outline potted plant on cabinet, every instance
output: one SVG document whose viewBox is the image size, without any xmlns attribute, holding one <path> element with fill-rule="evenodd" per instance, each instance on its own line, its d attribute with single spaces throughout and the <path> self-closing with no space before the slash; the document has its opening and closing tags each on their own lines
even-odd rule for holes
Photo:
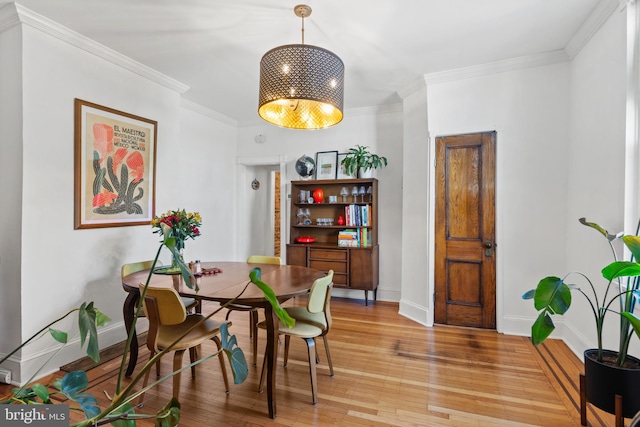
<svg viewBox="0 0 640 427">
<path fill-rule="evenodd" d="M 371 177 L 372 170 L 387 166 L 387 158 L 370 152 L 367 146 L 356 145 L 356 146 L 349 149 L 345 158 L 341 162 L 345 169 L 346 174 L 356 178 Z"/>
<path fill-rule="evenodd" d="M 531 339 L 534 346 L 542 343 L 555 328 L 551 315 L 564 315 L 572 304 L 572 291 L 577 291 L 585 297 L 592 311 L 596 328 L 597 348 L 585 350 L 584 355 L 585 368 L 584 385 L 581 377 L 581 412 L 582 424 L 586 426 L 586 401 L 610 413 L 615 413 L 620 423 L 622 416 L 632 418 L 640 409 L 640 393 L 636 393 L 640 381 L 640 360 L 628 354 L 629 345 L 634 332 L 640 337 L 640 318 L 633 314 L 640 288 L 640 264 L 634 260 L 640 260 L 640 223 L 635 235 L 611 234 L 595 223 L 587 222 L 584 217 L 579 219 L 580 223 L 596 230 L 606 238 L 613 254 L 614 261 L 602 269 L 602 276 L 608 281 L 601 299 L 595 285 L 585 274 L 578 272 L 570 272 L 562 278 L 551 276 L 543 278 L 536 287 L 523 295 L 523 299 L 533 299 L 535 308 L 540 313 L 531 329 Z M 619 314 L 619 345 L 617 351 L 603 349 L 603 329 L 605 317 L 609 312 Z M 630 261 L 619 261 L 614 244 L 617 239 L 621 239 L 632 255 Z M 580 289 L 580 285 L 566 282 L 574 275 L 587 285 L 587 291 Z M 616 413 L 616 395 L 622 398 L 622 413 Z"/>
</svg>

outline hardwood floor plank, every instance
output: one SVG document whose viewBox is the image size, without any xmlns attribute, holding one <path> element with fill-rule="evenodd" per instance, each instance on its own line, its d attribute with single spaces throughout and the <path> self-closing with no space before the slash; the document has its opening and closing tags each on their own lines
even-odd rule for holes
<svg viewBox="0 0 640 427">
<path fill-rule="evenodd" d="M 444 326 L 423 327 L 397 314 L 398 304 L 377 301 L 366 307 L 361 301 L 333 298 L 331 306 L 334 324 L 328 336 L 335 373 L 333 379 L 329 376 L 324 345 L 321 339 L 316 344 L 321 363 L 317 366 L 319 404 L 312 405 L 306 346 L 302 340 L 292 340 L 288 368 L 282 366 L 282 344 L 277 371 L 277 418 L 271 421 L 267 414 L 266 395 L 257 392 L 265 341 L 264 331 L 260 330 L 257 367 L 250 366 L 246 383 L 231 386 L 229 395 L 224 392 L 222 377 L 217 358 L 198 366 L 195 380 L 186 370 L 181 377 L 181 426 L 221 425 L 230 426 L 320 426 L 328 425 L 354 426 L 535 426 L 552 427 L 579 426 L 579 395 L 578 378 L 583 369 L 582 363 L 561 341 L 553 340 L 534 348 L 526 337 L 507 336 L 494 331 Z M 114 392 L 120 360 L 115 358 L 88 371 L 91 386 L 90 390 L 104 407 Z M 171 398 L 172 381 L 166 381 L 146 393 L 144 407 L 137 412 L 155 413 Z M 251 355 L 247 313 L 232 313 L 232 330 L 249 360 Z M 613 416 L 589 406 L 588 420 L 591 426 L 613 425 Z M 134 376 L 148 359 L 148 352 L 143 344 Z M 171 356 L 161 361 L 163 374 L 170 372 Z M 216 351 L 213 342 L 202 347 L 204 354 Z M 204 303 L 203 312 L 215 310 L 218 306 L 214 303 Z M 305 298 L 297 298 L 286 305 L 305 305 Z M 59 372 L 46 378 L 49 383 L 66 373 Z M 153 421 L 139 421 L 138 426 L 154 426 Z M 6 393 L 10 387 L 0 385 L 0 394 Z M 74 421 L 80 420 L 81 415 L 73 413 Z M 224 318 L 225 310 L 215 316 Z"/>
</svg>

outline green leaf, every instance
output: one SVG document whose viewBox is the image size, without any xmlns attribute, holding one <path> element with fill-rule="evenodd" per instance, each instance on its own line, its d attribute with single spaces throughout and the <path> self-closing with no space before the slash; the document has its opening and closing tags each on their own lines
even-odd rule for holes
<svg viewBox="0 0 640 427">
<path fill-rule="evenodd" d="M 607 231 L 597 224 L 592 222 L 587 222 L 585 217 L 579 219 L 579 222 L 600 232 L 603 236 L 607 237 L 609 233 Z"/>
<path fill-rule="evenodd" d="M 42 403 L 50 403 L 50 394 L 48 388 L 43 385 L 39 383 L 36 383 L 31 385 L 31 387 L 36 396 L 41 399 Z"/>
<path fill-rule="evenodd" d="M 130 403 L 127 403 L 117 410 L 110 413 L 108 417 L 116 416 L 122 414 L 135 414 L 134 409 Z M 137 422 L 133 419 L 129 419 L 125 420 L 121 419 L 116 421 L 111 422 L 112 427 L 135 427 Z"/>
<path fill-rule="evenodd" d="M 265 297 L 270 303 L 272 305 L 273 309 L 277 316 L 286 326 L 290 328 L 295 325 L 295 320 L 289 316 L 287 312 L 281 307 L 277 299 L 273 290 L 265 283 L 260 280 L 261 272 L 260 268 L 254 268 L 249 275 L 251 282 L 258 286 L 262 290 Z"/>
<path fill-rule="evenodd" d="M 617 261 L 611 263 L 602 270 L 603 277 L 610 281 L 616 278 L 621 277 L 627 277 L 640 276 L 640 264 L 635 262 L 625 261 Z"/>
<path fill-rule="evenodd" d="M 640 260 L 640 236 L 627 235 L 629 236 L 622 236 L 622 240 L 626 246 L 630 251 L 632 253 L 635 260 Z"/>
<path fill-rule="evenodd" d="M 88 387 L 89 383 L 87 375 L 84 371 L 74 371 L 65 375 L 60 383 L 60 391 L 70 399 L 80 404 L 87 418 L 91 418 L 97 416 L 101 411 L 98 405 L 97 399 L 89 393 L 83 393 L 82 391 Z"/>
<path fill-rule="evenodd" d="M 622 312 L 621 315 L 627 319 L 632 326 L 637 336 L 640 338 L 640 318 L 634 314 L 629 312 Z"/>
<path fill-rule="evenodd" d="M 156 414 L 156 418 L 155 427 L 172 427 L 178 425 L 180 417 L 180 404 L 178 400 L 173 398 Z"/>
<path fill-rule="evenodd" d="M 558 277 L 551 276 L 543 279 L 539 282 L 535 291 L 534 304 L 536 310 L 543 310 L 548 311 L 552 314 L 564 314 L 569 308 L 571 304 L 571 289 Z"/>
<path fill-rule="evenodd" d="M 68 335 L 66 332 L 58 330 L 51 328 L 49 328 L 49 332 L 54 339 L 59 342 L 63 344 L 66 344 L 68 340 Z"/>
<path fill-rule="evenodd" d="M 536 289 L 532 289 L 526 292 L 526 293 L 522 295 L 522 299 L 533 299 L 535 294 Z"/>
<path fill-rule="evenodd" d="M 221 327 L 221 338 L 223 350 L 227 356 L 234 376 L 234 384 L 240 384 L 244 382 L 248 375 L 248 367 L 246 359 L 242 349 L 237 346 L 237 340 L 235 335 L 229 335 L 228 330 L 228 324 L 224 323 Z"/>
<path fill-rule="evenodd" d="M 540 314 L 537 319 L 532 326 L 531 331 L 531 340 L 534 345 L 538 345 L 544 341 L 551 333 L 555 328 L 555 326 L 551 318 L 547 312 L 543 310 Z"/>
<path fill-rule="evenodd" d="M 88 334 L 89 338 L 86 351 L 88 356 L 95 362 L 99 362 L 99 351 L 97 330 L 96 321 L 96 310 L 93 306 L 93 302 L 88 303 L 90 304 L 83 303 L 79 309 L 78 321 L 79 323 L 79 330 L 81 342 L 81 347 L 84 346 Z"/>
</svg>

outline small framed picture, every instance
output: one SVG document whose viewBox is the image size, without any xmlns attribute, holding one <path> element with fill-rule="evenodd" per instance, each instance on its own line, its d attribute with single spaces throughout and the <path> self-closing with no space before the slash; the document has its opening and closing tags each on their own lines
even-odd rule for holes
<svg viewBox="0 0 640 427">
<path fill-rule="evenodd" d="M 316 179 L 319 180 L 336 179 L 337 165 L 338 151 L 327 151 L 323 152 L 316 152 Z"/>
<path fill-rule="evenodd" d="M 337 159 L 337 179 L 349 179 L 353 177 L 351 176 L 346 173 L 345 167 L 346 166 L 342 165 L 342 161 L 347 155 L 347 153 L 339 153 Z"/>
</svg>

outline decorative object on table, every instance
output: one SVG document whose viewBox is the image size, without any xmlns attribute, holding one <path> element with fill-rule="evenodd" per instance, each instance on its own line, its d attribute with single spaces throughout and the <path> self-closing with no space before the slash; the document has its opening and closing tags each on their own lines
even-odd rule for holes
<svg viewBox="0 0 640 427">
<path fill-rule="evenodd" d="M 80 229 L 140 225 L 149 224 L 155 213 L 155 169 L 157 122 L 75 98 L 74 191 L 74 229 Z"/>
<path fill-rule="evenodd" d="M 251 188 L 254 190 L 258 190 L 260 187 L 260 182 L 256 179 L 254 179 L 251 184 Z"/>
<path fill-rule="evenodd" d="M 306 180 L 310 179 L 314 176 L 315 172 L 316 164 L 314 159 L 310 157 L 305 154 L 299 158 L 297 160 L 295 164 L 295 169 L 298 174 L 302 180 Z"/>
<path fill-rule="evenodd" d="M 341 226 L 345 225 L 345 220 L 344 216 L 340 215 L 337 220 L 337 224 Z"/>
<path fill-rule="evenodd" d="M 324 199 L 324 193 L 322 189 L 318 188 L 313 191 L 313 199 L 315 203 L 323 203 Z"/>
<path fill-rule="evenodd" d="M 329 198 L 329 203 L 337 203 L 337 196 L 333 195 L 330 195 Z"/>
<path fill-rule="evenodd" d="M 345 171 L 346 174 L 354 178 L 369 178 L 372 176 L 364 176 L 372 174 L 373 170 L 379 168 L 387 167 L 387 158 L 370 152 L 367 146 L 362 146 L 358 145 L 349 149 L 345 156 L 341 161 L 341 165 L 344 165 Z"/>
<path fill-rule="evenodd" d="M 369 186 L 367 189 L 366 194 L 367 192 L 368 198 L 370 203 L 373 202 L 373 191 L 372 186 Z"/>
<path fill-rule="evenodd" d="M 258 113 L 261 118 L 270 123 L 281 127 L 297 129 L 322 129 L 339 123 L 343 117 L 344 73 L 344 64 L 340 58 L 328 50 L 318 47 L 304 44 L 304 18 L 311 15 L 311 8 L 306 5 L 296 5 L 293 12 L 302 19 L 302 44 L 290 44 L 277 47 L 265 53 L 260 62 L 259 106 Z"/>
<path fill-rule="evenodd" d="M 321 180 L 331 180 L 336 179 L 337 165 L 337 159 L 338 151 L 326 151 L 324 152 L 316 152 L 316 179 Z"/>
<path fill-rule="evenodd" d="M 296 243 L 311 243 L 315 242 L 315 238 L 314 238 L 310 236 L 300 236 L 294 239 Z"/>
<path fill-rule="evenodd" d="M 353 203 L 357 203 L 357 197 L 359 193 L 358 187 L 356 186 L 355 185 L 352 189 L 351 193 L 353 197 Z"/>
<path fill-rule="evenodd" d="M 572 299 L 572 290 L 580 292 L 586 299 L 593 313 L 596 326 L 597 348 L 584 351 L 585 375 L 580 377 L 581 399 L 581 425 L 587 425 L 586 414 L 586 403 L 589 402 L 608 413 L 615 413 L 617 425 L 622 425 L 622 417 L 632 418 L 640 409 L 640 396 L 637 392 L 637 387 L 640 382 L 640 360 L 628 354 L 630 341 L 634 331 L 640 338 L 640 318 L 633 314 L 636 303 L 636 296 L 640 288 L 640 263 L 636 262 L 640 257 L 640 222 L 635 235 L 611 234 L 595 223 L 587 222 L 585 218 L 580 218 L 580 223 L 596 230 L 605 237 L 614 256 L 614 261 L 602 269 L 602 275 L 608 282 L 601 301 L 594 285 L 583 273 L 575 273 L 587 283 L 591 297 L 577 285 L 565 283 L 571 273 L 562 278 L 551 276 L 542 279 L 536 287 L 523 295 L 523 299 L 533 299 L 536 310 L 540 312 L 531 329 L 531 339 L 534 345 L 542 343 L 555 328 L 551 315 L 563 315 L 569 310 Z M 605 316 L 609 311 L 620 315 L 619 347 L 617 351 L 603 349 L 603 327 Z M 620 238 L 632 255 L 632 261 L 618 261 L 614 242 Z M 621 411 L 615 410 L 619 403 Z M 616 306 L 612 306 L 614 302 L 620 302 Z M 618 398 L 621 402 L 615 403 Z"/>
<path fill-rule="evenodd" d="M 200 235 L 201 218 L 199 212 L 188 212 L 183 209 L 181 210 L 170 210 L 158 217 L 154 217 L 151 222 L 151 226 L 157 229 L 152 232 L 161 234 L 164 238 L 171 237 L 175 239 L 176 252 L 172 252 L 172 262 L 171 266 L 157 268 L 154 272 L 162 274 L 180 274 L 180 261 L 184 262 L 181 254 L 184 247 L 184 243 L 186 239 L 194 239 Z M 165 235 L 168 232 L 170 236 Z"/>
</svg>

